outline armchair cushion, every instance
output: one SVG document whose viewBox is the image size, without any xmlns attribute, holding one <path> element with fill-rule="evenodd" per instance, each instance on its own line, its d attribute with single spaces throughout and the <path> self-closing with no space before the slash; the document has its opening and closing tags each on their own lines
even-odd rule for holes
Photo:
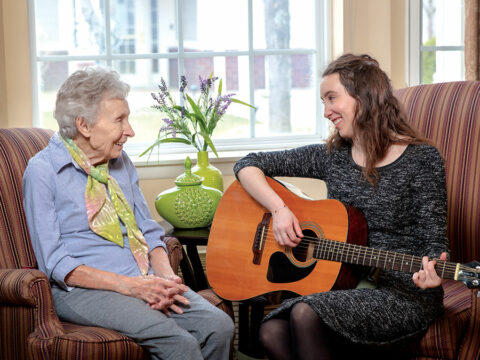
<svg viewBox="0 0 480 360">
<path fill-rule="evenodd" d="M 444 299 L 444 304 L 445 312 L 443 316 L 432 324 L 419 343 L 414 345 L 413 354 L 418 357 L 445 359 L 456 359 L 457 351 L 460 347 L 461 341 L 469 324 L 470 318 L 472 315 L 472 304 L 471 291 L 465 290 L 465 284 L 451 280 L 444 280 L 443 285 L 445 294 Z"/>
<path fill-rule="evenodd" d="M 144 350 L 131 339 L 115 331 L 104 328 L 83 326 L 62 322 L 63 333 L 53 337 L 45 336 L 40 328 L 38 328 L 28 336 L 27 342 L 28 354 L 28 358 L 33 359 L 40 359 L 45 358 L 44 354 L 48 354 L 48 359 L 82 359 L 95 360 L 116 359 L 141 360 L 144 356 Z"/>
</svg>

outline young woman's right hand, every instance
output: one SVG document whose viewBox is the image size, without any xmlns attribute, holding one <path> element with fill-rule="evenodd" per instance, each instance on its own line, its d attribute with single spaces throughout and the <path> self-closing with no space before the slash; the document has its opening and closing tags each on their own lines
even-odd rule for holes
<svg viewBox="0 0 480 360">
<path fill-rule="evenodd" d="M 286 206 L 272 212 L 273 223 L 272 226 L 274 235 L 277 242 L 282 246 L 296 247 L 300 242 L 303 235 L 302 231 L 299 224 L 298 220 L 291 210 Z"/>
</svg>

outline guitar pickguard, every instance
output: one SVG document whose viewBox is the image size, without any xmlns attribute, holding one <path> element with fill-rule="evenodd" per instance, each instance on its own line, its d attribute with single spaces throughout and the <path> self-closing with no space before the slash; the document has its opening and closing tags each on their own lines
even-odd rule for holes
<svg viewBox="0 0 480 360">
<path fill-rule="evenodd" d="M 312 272 L 315 267 L 316 262 L 315 262 L 308 266 L 304 267 L 299 267 L 293 264 L 285 253 L 281 252 L 276 252 L 271 255 L 269 261 L 267 275 L 267 280 L 273 283 L 284 283 L 295 282 L 300 280 L 308 276 Z"/>
</svg>

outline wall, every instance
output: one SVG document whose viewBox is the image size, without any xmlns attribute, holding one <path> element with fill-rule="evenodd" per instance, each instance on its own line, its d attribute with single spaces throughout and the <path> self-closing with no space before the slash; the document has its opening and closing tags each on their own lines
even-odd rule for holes
<svg viewBox="0 0 480 360">
<path fill-rule="evenodd" d="M 8 120 L 7 113 L 8 113 L 7 106 L 6 85 L 5 62 L 5 52 L 3 18 L 3 4 L 0 3 L 0 127 L 7 127 L 7 118 Z"/>
<path fill-rule="evenodd" d="M 0 62 L 0 89 L 4 95 L 0 95 L 0 100 L 2 96 L 6 99 L 7 105 L 2 112 L 0 118 L 0 126 L 5 127 L 25 127 L 32 126 L 32 101 L 31 92 L 30 59 L 28 25 L 28 16 L 27 1 L 7 0 L 2 0 L 0 6 L 2 7 L 0 21 L 0 34 L 4 33 L 0 42 L 0 57 L 4 52 L 4 63 Z"/>
<path fill-rule="evenodd" d="M 405 50 L 406 46 L 405 27 L 405 0 L 392 0 L 388 1 L 382 0 L 343 0 L 343 47 L 342 51 L 359 54 L 366 53 L 372 56 L 378 60 L 382 69 L 391 77 L 393 88 L 400 88 L 405 86 Z M 340 8 L 340 2 L 336 0 L 335 6 Z M 334 53 L 338 54 L 339 49 L 334 49 Z"/>
</svg>

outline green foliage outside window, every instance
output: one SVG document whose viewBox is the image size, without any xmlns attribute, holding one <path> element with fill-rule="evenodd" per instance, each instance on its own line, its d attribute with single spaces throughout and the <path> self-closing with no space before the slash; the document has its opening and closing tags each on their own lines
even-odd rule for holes
<svg viewBox="0 0 480 360">
<path fill-rule="evenodd" d="M 426 51 L 422 53 L 422 84 L 429 84 L 433 83 L 433 76 L 436 70 L 436 53 L 433 51 Z M 437 37 L 433 36 L 422 45 L 427 46 L 436 46 L 436 38 Z"/>
</svg>

